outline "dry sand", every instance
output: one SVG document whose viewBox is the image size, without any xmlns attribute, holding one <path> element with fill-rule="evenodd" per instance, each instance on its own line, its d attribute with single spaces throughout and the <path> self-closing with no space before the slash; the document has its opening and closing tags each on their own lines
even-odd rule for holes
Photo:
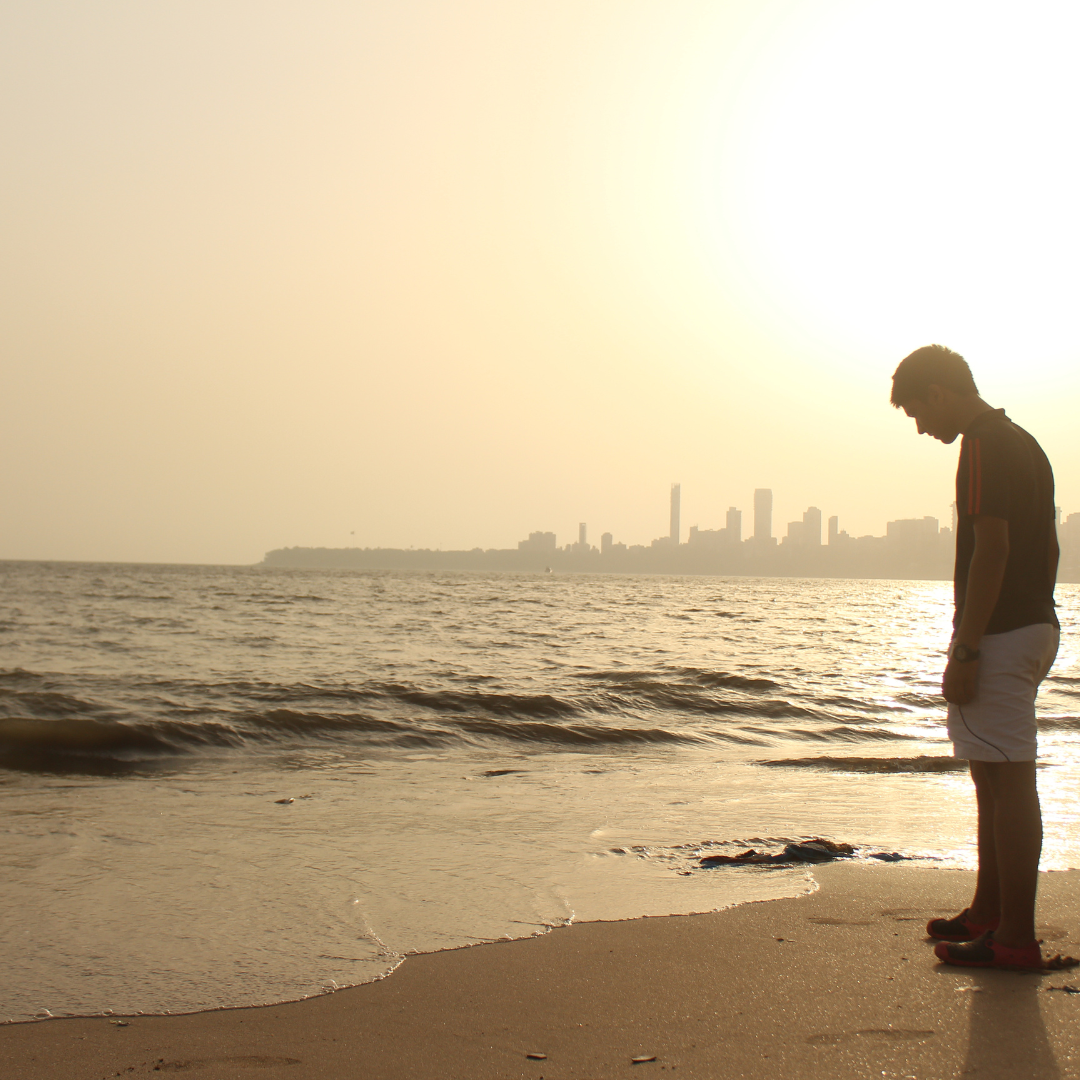
<svg viewBox="0 0 1080 1080">
<path fill-rule="evenodd" d="M 181 1073 L 192 1080 L 264 1080 L 562 1078 L 841 1078 L 1044 1078 L 1080 1076 L 1080 996 L 1050 989 L 1080 983 L 1080 971 L 1033 974 L 970 971 L 937 964 L 922 930 L 927 917 L 963 908 L 974 881 L 971 873 L 906 867 L 835 864 L 814 869 L 822 888 L 812 896 L 754 904 L 705 915 L 575 925 L 541 937 L 409 958 L 393 975 L 382 981 L 291 1004 L 167 1017 L 133 1017 L 125 1027 L 104 1018 L 56 1020 L 0 1027 L 0 1076 L 5 1080 L 91 1080 Z M 1041 883 L 1040 916 L 1045 953 L 1080 952 L 1080 872 L 1045 875 Z M 633 1057 L 655 1055 L 655 1060 L 633 1065 Z"/>
</svg>

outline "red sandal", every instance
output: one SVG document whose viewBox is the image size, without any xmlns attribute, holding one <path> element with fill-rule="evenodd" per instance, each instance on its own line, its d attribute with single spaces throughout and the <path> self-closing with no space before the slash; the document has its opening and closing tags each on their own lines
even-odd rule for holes
<svg viewBox="0 0 1080 1080">
<path fill-rule="evenodd" d="M 930 937 L 940 941 L 953 942 L 965 942 L 974 940 L 986 932 L 997 929 L 1000 922 L 999 916 L 986 923 L 976 923 L 970 917 L 970 909 L 965 909 L 959 915 L 951 919 L 933 919 L 927 924 L 926 931 Z"/>
<path fill-rule="evenodd" d="M 1040 947 L 1037 941 L 1022 947 L 1006 947 L 994 940 L 993 931 L 989 931 L 977 940 L 961 943 L 942 942 L 935 946 L 934 952 L 938 959 L 945 963 L 961 966 L 1018 970 L 1042 970 L 1044 965 Z"/>
</svg>

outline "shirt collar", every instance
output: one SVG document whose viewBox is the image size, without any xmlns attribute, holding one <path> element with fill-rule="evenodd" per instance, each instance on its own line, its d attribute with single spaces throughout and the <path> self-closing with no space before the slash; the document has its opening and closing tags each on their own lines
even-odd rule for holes
<svg viewBox="0 0 1080 1080">
<path fill-rule="evenodd" d="M 978 415 L 969 425 L 963 434 L 966 436 L 974 433 L 985 425 L 991 424 L 1001 420 L 1008 420 L 1004 408 L 992 409 Z"/>
</svg>

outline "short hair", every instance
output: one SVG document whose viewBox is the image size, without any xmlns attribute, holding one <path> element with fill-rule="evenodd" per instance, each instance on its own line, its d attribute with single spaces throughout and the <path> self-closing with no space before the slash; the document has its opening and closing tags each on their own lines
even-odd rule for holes
<svg viewBox="0 0 1080 1080">
<path fill-rule="evenodd" d="M 960 394 L 977 394 L 978 390 L 968 364 L 961 355 L 942 345 L 934 344 L 917 349 L 902 360 L 893 375 L 891 403 L 895 408 L 901 408 L 908 402 L 916 399 L 925 401 L 929 385 L 934 384 Z"/>
</svg>

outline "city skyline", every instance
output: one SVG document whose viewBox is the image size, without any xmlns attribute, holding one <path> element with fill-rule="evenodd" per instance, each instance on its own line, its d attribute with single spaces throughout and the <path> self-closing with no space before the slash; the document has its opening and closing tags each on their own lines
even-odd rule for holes
<svg viewBox="0 0 1080 1080">
<path fill-rule="evenodd" d="M 720 547 L 731 544 L 751 543 L 766 546 L 813 547 L 859 539 L 875 538 L 878 534 L 869 533 L 853 536 L 840 527 L 840 515 L 834 514 L 824 520 L 822 510 L 815 506 L 806 507 L 800 519 L 785 522 L 783 535 L 776 535 L 773 517 L 773 491 L 770 487 L 753 489 L 753 531 L 744 538 L 742 530 L 742 509 L 733 505 L 727 509 L 724 526 L 717 528 L 702 528 L 696 524 L 688 526 L 685 541 L 681 522 L 682 482 L 673 482 L 670 489 L 669 504 L 669 530 L 646 543 L 631 544 L 615 539 L 613 532 L 603 532 L 599 548 L 587 541 L 589 522 L 579 522 L 577 541 L 560 548 L 556 531 L 536 530 L 517 544 L 520 550 L 561 550 L 577 552 L 639 549 L 678 546 Z M 940 526 L 938 518 L 928 514 L 918 518 L 899 518 L 886 522 L 884 537 L 917 528 L 925 531 L 930 521 L 938 529 L 952 534 L 955 524 L 955 509 L 953 505 L 949 526 Z"/>
<path fill-rule="evenodd" d="M 753 532 L 744 539 L 741 508 L 729 506 L 722 529 L 706 529 L 690 525 L 683 542 L 681 482 L 669 486 L 668 531 L 646 544 L 626 544 L 609 531 L 601 533 L 599 548 L 589 540 L 589 522 L 578 522 L 576 540 L 560 546 L 555 531 L 533 530 L 513 548 L 454 550 L 362 548 L 286 548 L 268 552 L 263 563 L 270 566 L 498 569 L 502 570 L 760 574 L 764 575 L 946 577 L 951 571 L 954 527 L 941 527 L 934 516 L 889 521 L 884 535 L 853 537 L 839 527 L 839 515 L 828 518 L 827 544 L 822 542 L 822 511 L 809 506 L 798 519 L 786 523 L 782 537 L 773 536 L 773 489 L 755 488 Z"/>
<path fill-rule="evenodd" d="M 682 486 L 678 481 L 670 486 L 668 509 L 669 529 L 646 544 L 626 544 L 609 531 L 601 532 L 599 548 L 589 540 L 589 522 L 578 522 L 577 540 L 560 546 L 555 531 L 533 530 L 513 548 L 432 549 L 428 548 L 292 547 L 267 551 L 262 565 L 316 568 L 364 568 L 628 572 L 792 576 L 947 579 L 952 575 L 957 519 L 955 504 L 951 505 L 948 525 L 932 515 L 888 520 L 884 534 L 850 535 L 836 513 L 824 519 L 820 507 L 808 506 L 799 518 L 785 523 L 782 537 L 774 535 L 772 488 L 756 488 L 753 495 L 753 530 L 744 538 L 741 508 L 729 506 L 722 529 L 688 528 L 684 543 L 681 520 Z M 1063 517 L 1059 506 L 1056 511 L 1061 552 L 1058 581 L 1080 582 L 1080 512 Z"/>
<path fill-rule="evenodd" d="M 824 541 L 821 532 L 821 511 L 809 506 L 800 520 L 789 522 L 783 538 L 770 537 L 763 513 L 756 521 L 759 532 L 741 539 L 741 511 L 731 507 L 723 530 L 702 530 L 691 526 L 686 543 L 674 544 L 671 533 L 658 536 L 649 545 L 618 542 L 609 530 L 601 534 L 599 548 L 589 541 L 588 522 L 579 522 L 576 541 L 559 547 L 555 532 L 533 531 L 514 548 L 429 549 L 293 547 L 267 551 L 261 566 L 304 569 L 355 569 L 696 574 L 732 576 L 926 579 L 947 580 L 952 577 L 955 551 L 955 515 L 947 526 L 932 516 L 889 520 L 883 535 L 851 536 L 839 527 L 839 515 L 830 516 Z M 1058 524 L 1061 549 L 1058 582 L 1080 583 L 1080 513 L 1073 513 Z M 760 508 L 768 505 L 769 489 L 756 489 Z"/>
<path fill-rule="evenodd" d="M 929 537 L 945 537 L 951 542 L 956 526 L 956 503 L 949 503 L 947 524 L 934 515 L 886 520 L 883 533 L 862 533 L 855 535 L 840 527 L 842 519 L 838 513 L 825 517 L 820 507 L 809 505 L 799 518 L 784 523 L 781 536 L 773 519 L 774 493 L 772 488 L 754 488 L 752 530 L 743 536 L 743 510 L 731 505 L 726 512 L 724 525 L 718 528 L 703 528 L 697 524 L 687 526 L 683 539 L 681 481 L 670 484 L 668 511 L 669 529 L 646 542 L 626 543 L 609 530 L 601 532 L 599 546 L 589 540 L 590 522 L 578 521 L 575 540 L 559 546 L 557 532 L 552 530 L 534 530 L 516 544 L 516 550 L 540 553 L 599 554 L 679 548 L 694 548 L 700 550 L 719 550 L 746 544 L 762 549 L 809 549 L 868 541 L 925 544 Z M 1080 512 L 1065 515 L 1058 505 L 1057 518 L 1064 559 L 1066 550 L 1074 548 L 1080 557 Z M 474 544 L 467 548 L 393 547 L 364 545 L 339 550 L 432 551 L 505 551 L 509 549 Z M 337 550 L 297 545 L 284 550 Z"/>
</svg>

